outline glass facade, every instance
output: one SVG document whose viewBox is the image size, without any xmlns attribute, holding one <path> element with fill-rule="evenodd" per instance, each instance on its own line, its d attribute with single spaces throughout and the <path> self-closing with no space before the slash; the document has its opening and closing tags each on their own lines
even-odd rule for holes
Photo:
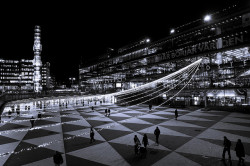
<svg viewBox="0 0 250 166">
<path fill-rule="evenodd" d="M 202 58 L 202 62 L 198 72 L 181 93 L 173 100 L 178 101 L 182 101 L 186 105 L 208 105 L 215 106 L 250 105 L 250 29 L 250 13 L 249 9 L 239 8 L 233 8 L 225 11 L 214 14 L 211 22 L 196 22 L 183 26 L 178 27 L 170 36 L 154 42 L 142 42 L 150 40 L 145 39 L 121 48 L 116 51 L 112 56 L 108 56 L 91 65 L 82 66 L 79 70 L 79 74 L 80 86 L 83 92 L 94 94 L 105 94 L 134 88 L 162 77 L 170 74 Z M 174 94 L 186 84 L 181 82 L 174 90 L 169 92 Z M 161 98 L 167 99 L 167 95 Z"/>
</svg>

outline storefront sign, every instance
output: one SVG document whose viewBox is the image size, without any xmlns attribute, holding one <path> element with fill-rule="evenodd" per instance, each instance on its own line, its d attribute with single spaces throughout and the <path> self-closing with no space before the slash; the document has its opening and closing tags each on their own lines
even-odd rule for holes
<svg viewBox="0 0 250 166">
<path fill-rule="evenodd" d="M 155 59 L 157 59 L 157 63 L 159 61 L 172 59 L 180 57 L 182 57 L 195 54 L 204 52 L 209 51 L 215 50 L 232 46 L 237 45 L 244 42 L 243 35 L 239 36 L 237 36 L 226 39 L 222 39 L 220 38 L 212 42 L 205 42 L 194 45 L 187 47 L 175 50 L 171 52 L 167 52 L 159 54 L 155 56 Z"/>
</svg>

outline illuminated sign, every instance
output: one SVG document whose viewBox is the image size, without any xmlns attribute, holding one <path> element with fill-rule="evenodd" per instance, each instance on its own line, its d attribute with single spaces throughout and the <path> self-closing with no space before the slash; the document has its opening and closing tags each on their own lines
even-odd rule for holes
<svg viewBox="0 0 250 166">
<path fill-rule="evenodd" d="M 172 59 L 186 56 L 204 52 L 208 51 L 217 50 L 219 49 L 237 45 L 244 42 L 243 35 L 239 36 L 237 36 L 226 39 L 222 39 L 220 38 L 211 42 L 205 42 L 194 45 L 188 47 L 177 49 L 173 51 L 162 53 L 155 56 L 155 59 L 157 59 L 157 62 L 164 60 Z"/>
</svg>

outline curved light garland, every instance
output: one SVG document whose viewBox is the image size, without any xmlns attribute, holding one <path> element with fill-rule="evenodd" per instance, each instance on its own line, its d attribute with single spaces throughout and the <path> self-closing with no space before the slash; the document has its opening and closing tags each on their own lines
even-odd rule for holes
<svg viewBox="0 0 250 166">
<path fill-rule="evenodd" d="M 8 152 L 0 154 L 0 158 L 1 157 L 12 154 L 16 154 L 20 153 L 24 151 L 34 150 L 39 148 L 41 147 L 45 147 L 53 143 L 57 143 L 61 142 L 65 140 L 74 139 L 76 137 L 80 137 L 78 136 L 89 134 L 89 132 L 87 132 L 77 135 L 73 136 L 58 140 L 56 140 L 46 143 L 42 143 L 44 144 L 39 145 L 36 147 L 31 147 L 24 149 L 21 150 L 17 152 L 11 151 L 13 152 Z M 176 94 L 171 98 L 169 100 L 171 99 L 180 93 L 189 83 L 192 79 L 193 77 L 199 69 L 199 64 L 195 72 L 191 78 L 184 87 L 179 90 L 177 94 Z M 109 128 L 116 125 L 114 124 L 110 125 L 109 125 L 105 128 Z M 167 101 L 163 103 L 156 107 L 157 108 L 167 102 Z M 60 124 L 68 123 L 72 123 L 72 120 L 71 122 L 67 122 L 61 123 Z M 96 130 L 99 131 L 100 131 L 104 129 L 104 126 L 103 128 Z M 144 115 L 143 113 L 139 115 L 136 116 Z M 80 121 L 82 120 L 78 120 L 76 121 Z M 120 124 L 118 123 L 117 123 L 118 125 Z M 143 103 L 146 101 L 142 102 Z M 140 104 L 135 104 L 138 105 Z M 152 100 L 151 98 L 150 100 Z M 126 109 L 128 109 L 127 107 Z"/>
</svg>

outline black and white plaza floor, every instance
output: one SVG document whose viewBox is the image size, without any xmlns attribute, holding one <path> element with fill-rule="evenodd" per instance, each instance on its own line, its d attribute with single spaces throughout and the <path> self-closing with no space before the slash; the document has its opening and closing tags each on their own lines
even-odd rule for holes
<svg viewBox="0 0 250 166">
<path fill-rule="evenodd" d="M 196 166 L 203 165 L 212 166 L 223 165 L 221 159 L 223 148 L 223 136 L 227 136 L 232 142 L 231 152 L 232 158 L 232 165 L 237 165 L 238 160 L 234 150 L 237 140 L 241 139 L 245 148 L 246 155 L 245 160 L 246 165 L 250 165 L 250 115 L 248 114 L 214 111 L 203 112 L 198 109 L 190 109 L 188 108 L 178 109 L 179 115 L 178 121 L 174 119 L 174 109 L 161 107 L 148 113 L 148 105 L 143 105 L 131 107 L 123 107 L 115 105 L 101 105 L 95 107 L 94 113 L 89 107 L 78 107 L 58 108 L 47 109 L 42 115 L 42 119 L 36 120 L 34 128 L 32 128 L 29 120 L 34 111 L 29 114 L 3 119 L 9 121 L 0 124 L 0 165 L 13 166 L 18 166 L 22 165 L 29 166 L 47 166 L 54 165 L 53 158 L 55 151 L 59 151 L 62 155 L 64 159 L 63 165 L 74 166 L 84 165 L 89 166 L 108 165 L 117 166 L 137 165 L 172 166 Z M 145 132 L 149 139 L 148 153 L 145 159 L 134 155 L 134 135 L 137 135 L 141 141 Z M 157 125 L 161 132 L 159 139 L 159 146 L 155 142 L 155 137 L 153 133 Z M 94 129 L 96 142 L 90 143 L 89 133 L 91 125 Z M 111 115 L 108 117 L 104 116 L 104 109 L 111 108 Z M 224 164 L 228 164 L 227 160 Z"/>
</svg>

